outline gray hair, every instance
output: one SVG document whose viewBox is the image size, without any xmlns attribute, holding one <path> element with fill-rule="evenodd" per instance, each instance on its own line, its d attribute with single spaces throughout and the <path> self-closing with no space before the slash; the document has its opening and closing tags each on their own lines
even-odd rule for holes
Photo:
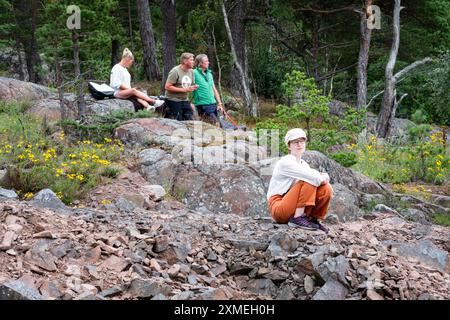
<svg viewBox="0 0 450 320">
<path fill-rule="evenodd" d="M 195 58 L 195 67 L 197 67 L 202 63 L 203 59 L 207 58 L 207 55 L 205 54 L 198 54 Z"/>
</svg>

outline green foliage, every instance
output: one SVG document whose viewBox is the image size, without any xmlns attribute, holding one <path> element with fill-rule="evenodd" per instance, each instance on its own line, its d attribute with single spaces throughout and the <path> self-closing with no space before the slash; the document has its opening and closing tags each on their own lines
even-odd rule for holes
<svg viewBox="0 0 450 320">
<path fill-rule="evenodd" d="M 286 123 L 282 122 L 277 119 L 267 119 L 256 124 L 256 129 L 258 144 L 266 147 L 269 152 L 270 156 L 275 157 L 279 156 L 282 154 L 287 154 L 288 150 L 284 142 L 284 137 L 289 129 Z"/>
<path fill-rule="evenodd" d="M 400 116 L 407 116 L 414 113 L 417 110 L 421 110 L 424 115 L 424 121 L 430 123 L 434 123 L 450 126 L 450 95 L 448 89 L 450 86 L 450 52 L 448 51 L 440 55 L 438 59 L 421 72 L 417 72 L 399 83 L 398 88 L 400 95 L 404 92 L 410 94 L 402 102 L 397 114 Z"/>
<path fill-rule="evenodd" d="M 49 135 L 40 121 L 16 112 L 27 106 L 14 103 L 2 103 L 0 107 L 8 112 L 0 113 L 0 167 L 8 169 L 9 183 L 8 187 L 13 188 L 25 194 L 24 198 L 30 198 L 32 194 L 45 188 L 51 188 L 65 203 L 69 204 L 74 200 L 84 196 L 90 189 L 103 181 L 102 176 L 115 177 L 119 171 L 111 164 L 119 160 L 123 151 L 122 144 L 107 137 L 101 142 L 96 143 L 89 140 L 70 142 L 62 130 Z"/>
<path fill-rule="evenodd" d="M 274 150 L 278 150 L 283 154 L 288 152 L 283 140 L 286 133 L 290 128 L 296 127 L 309 126 L 308 135 L 308 149 L 319 151 L 329 156 L 340 163 L 345 166 L 350 166 L 356 163 L 354 152 L 336 150 L 336 146 L 344 145 L 352 141 L 354 134 L 361 131 L 362 127 L 358 120 L 365 116 L 363 111 L 359 112 L 350 107 L 345 111 L 345 116 L 341 118 L 332 116 L 328 112 L 328 106 L 329 98 L 321 95 L 314 82 L 311 78 L 307 79 L 303 73 L 295 71 L 286 76 L 286 80 L 283 84 L 286 96 L 291 102 L 292 106 L 280 105 L 276 106 L 276 114 L 272 118 L 257 122 L 256 127 L 259 143 L 270 148 L 274 145 L 279 144 Z M 271 137 L 273 131 L 278 134 Z M 272 141 L 275 137 L 276 141 Z"/>
<path fill-rule="evenodd" d="M 102 142 L 105 137 L 113 138 L 113 131 L 125 121 L 138 118 L 150 118 L 155 116 L 155 113 L 147 110 L 140 110 L 136 112 L 128 110 L 122 110 L 99 116 L 93 116 L 89 121 L 89 123 L 84 124 L 76 120 L 70 119 L 62 120 L 58 123 L 70 137 L 73 140 L 92 140 L 98 142 Z"/>
<path fill-rule="evenodd" d="M 116 167 L 109 166 L 104 168 L 103 168 L 100 174 L 105 177 L 112 178 L 116 178 L 120 173 L 120 169 Z"/>
<path fill-rule="evenodd" d="M 441 131 L 430 132 L 425 130 L 426 128 L 422 124 L 420 129 L 414 128 L 409 131 L 417 135 L 409 143 L 400 145 L 383 141 L 379 141 L 376 137 L 371 137 L 369 143 L 362 143 L 358 146 L 351 144 L 350 149 L 356 152 L 358 161 L 354 168 L 368 176 L 383 182 L 396 183 L 401 183 L 422 181 L 436 184 L 449 183 L 450 179 L 450 158 L 448 150 L 445 150 L 445 145 Z M 427 132 L 426 136 L 423 132 Z"/>
<path fill-rule="evenodd" d="M 434 224 L 437 224 L 449 227 L 450 225 L 450 216 L 447 214 L 436 214 L 432 219 Z"/>
<path fill-rule="evenodd" d="M 286 79 L 282 85 L 285 91 L 286 97 L 291 104 L 292 104 L 288 111 L 285 106 L 281 108 L 284 115 L 292 117 L 291 120 L 296 121 L 305 121 L 308 138 L 311 142 L 311 136 L 310 132 L 311 128 L 311 122 L 316 121 L 320 118 L 324 118 L 328 116 L 329 112 L 328 104 L 330 100 L 329 98 L 322 95 L 320 90 L 317 87 L 313 78 L 307 78 L 305 74 L 302 72 L 294 70 L 286 75 Z"/>
<path fill-rule="evenodd" d="M 356 158 L 356 154 L 351 152 L 339 152 L 331 154 L 331 158 L 336 161 L 342 165 L 346 167 L 350 167 L 357 163 Z"/>
</svg>

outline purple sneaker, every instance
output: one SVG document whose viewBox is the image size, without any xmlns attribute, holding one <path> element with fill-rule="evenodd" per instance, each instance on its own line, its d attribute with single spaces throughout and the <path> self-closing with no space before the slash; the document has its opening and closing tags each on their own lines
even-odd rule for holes
<svg viewBox="0 0 450 320">
<path fill-rule="evenodd" d="M 326 233 L 327 234 L 328 234 L 330 230 L 324 225 L 319 222 L 317 218 L 313 217 L 314 218 L 311 218 L 312 223 L 313 223 L 318 225 L 318 229 L 319 229 Z"/>
<path fill-rule="evenodd" d="M 291 217 L 288 223 L 288 226 L 292 227 L 301 228 L 307 230 L 315 230 L 319 229 L 319 225 L 311 221 L 308 217 L 304 216 L 300 216 L 296 218 L 295 217 Z"/>
</svg>

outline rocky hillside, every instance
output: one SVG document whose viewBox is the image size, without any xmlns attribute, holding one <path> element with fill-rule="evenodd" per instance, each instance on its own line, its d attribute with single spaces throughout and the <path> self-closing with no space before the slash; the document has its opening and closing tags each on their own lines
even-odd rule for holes
<svg viewBox="0 0 450 320">
<path fill-rule="evenodd" d="M 166 119 L 132 119 L 116 129 L 115 134 L 126 146 L 126 165 L 114 183 L 96 188 L 83 200 L 70 207 L 65 206 L 51 190 L 43 190 L 29 201 L 18 201 L 14 191 L 0 188 L 0 299 L 318 299 L 450 299 L 450 228 L 430 224 L 435 213 L 449 214 L 449 197 L 441 196 L 433 203 L 394 193 L 385 186 L 340 165 L 317 152 L 307 152 L 304 157 L 313 167 L 329 172 L 335 193 L 327 220 L 331 230 L 329 235 L 319 232 L 296 230 L 273 222 L 268 212 L 265 194 L 273 166 L 277 159 L 269 158 L 265 149 L 257 145 L 252 132 L 224 132 L 197 121 L 179 122 Z M 22 100 L 13 92 L 29 92 L 3 85 L 6 80 L 0 78 L 0 94 L 10 93 L 10 99 Z M 53 94 L 49 93 L 35 98 L 35 105 Z M 117 100 L 109 100 L 118 109 Z"/>
<path fill-rule="evenodd" d="M 89 198 L 92 204 L 100 200 L 111 199 L 111 204 L 80 208 L 66 208 L 51 191 L 43 191 L 30 202 L 20 202 L 5 198 L 0 204 L 0 298 L 29 299 L 312 299 L 449 299 L 450 269 L 450 241 L 448 228 L 408 222 L 393 213 L 375 211 L 355 221 L 331 225 L 331 234 L 292 229 L 284 225 L 274 224 L 265 212 L 251 216 L 214 212 L 201 208 L 193 211 L 178 201 L 160 199 L 164 194 L 157 186 L 141 185 L 134 174 L 127 174 L 112 185 L 101 188 Z M 116 193 L 124 191 L 136 195 L 135 199 Z"/>
</svg>

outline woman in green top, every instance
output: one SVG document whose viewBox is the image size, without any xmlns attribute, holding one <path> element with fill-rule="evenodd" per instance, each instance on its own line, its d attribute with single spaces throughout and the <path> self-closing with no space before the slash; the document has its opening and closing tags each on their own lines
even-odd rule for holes
<svg viewBox="0 0 450 320">
<path fill-rule="evenodd" d="M 209 60 L 206 54 L 198 54 L 195 59 L 195 63 L 194 74 L 195 82 L 198 86 L 197 90 L 193 92 L 193 102 L 200 116 L 207 121 L 219 126 L 217 115 L 217 108 L 223 110 L 223 108 L 220 96 L 215 86 L 211 70 L 209 68 Z"/>
</svg>

